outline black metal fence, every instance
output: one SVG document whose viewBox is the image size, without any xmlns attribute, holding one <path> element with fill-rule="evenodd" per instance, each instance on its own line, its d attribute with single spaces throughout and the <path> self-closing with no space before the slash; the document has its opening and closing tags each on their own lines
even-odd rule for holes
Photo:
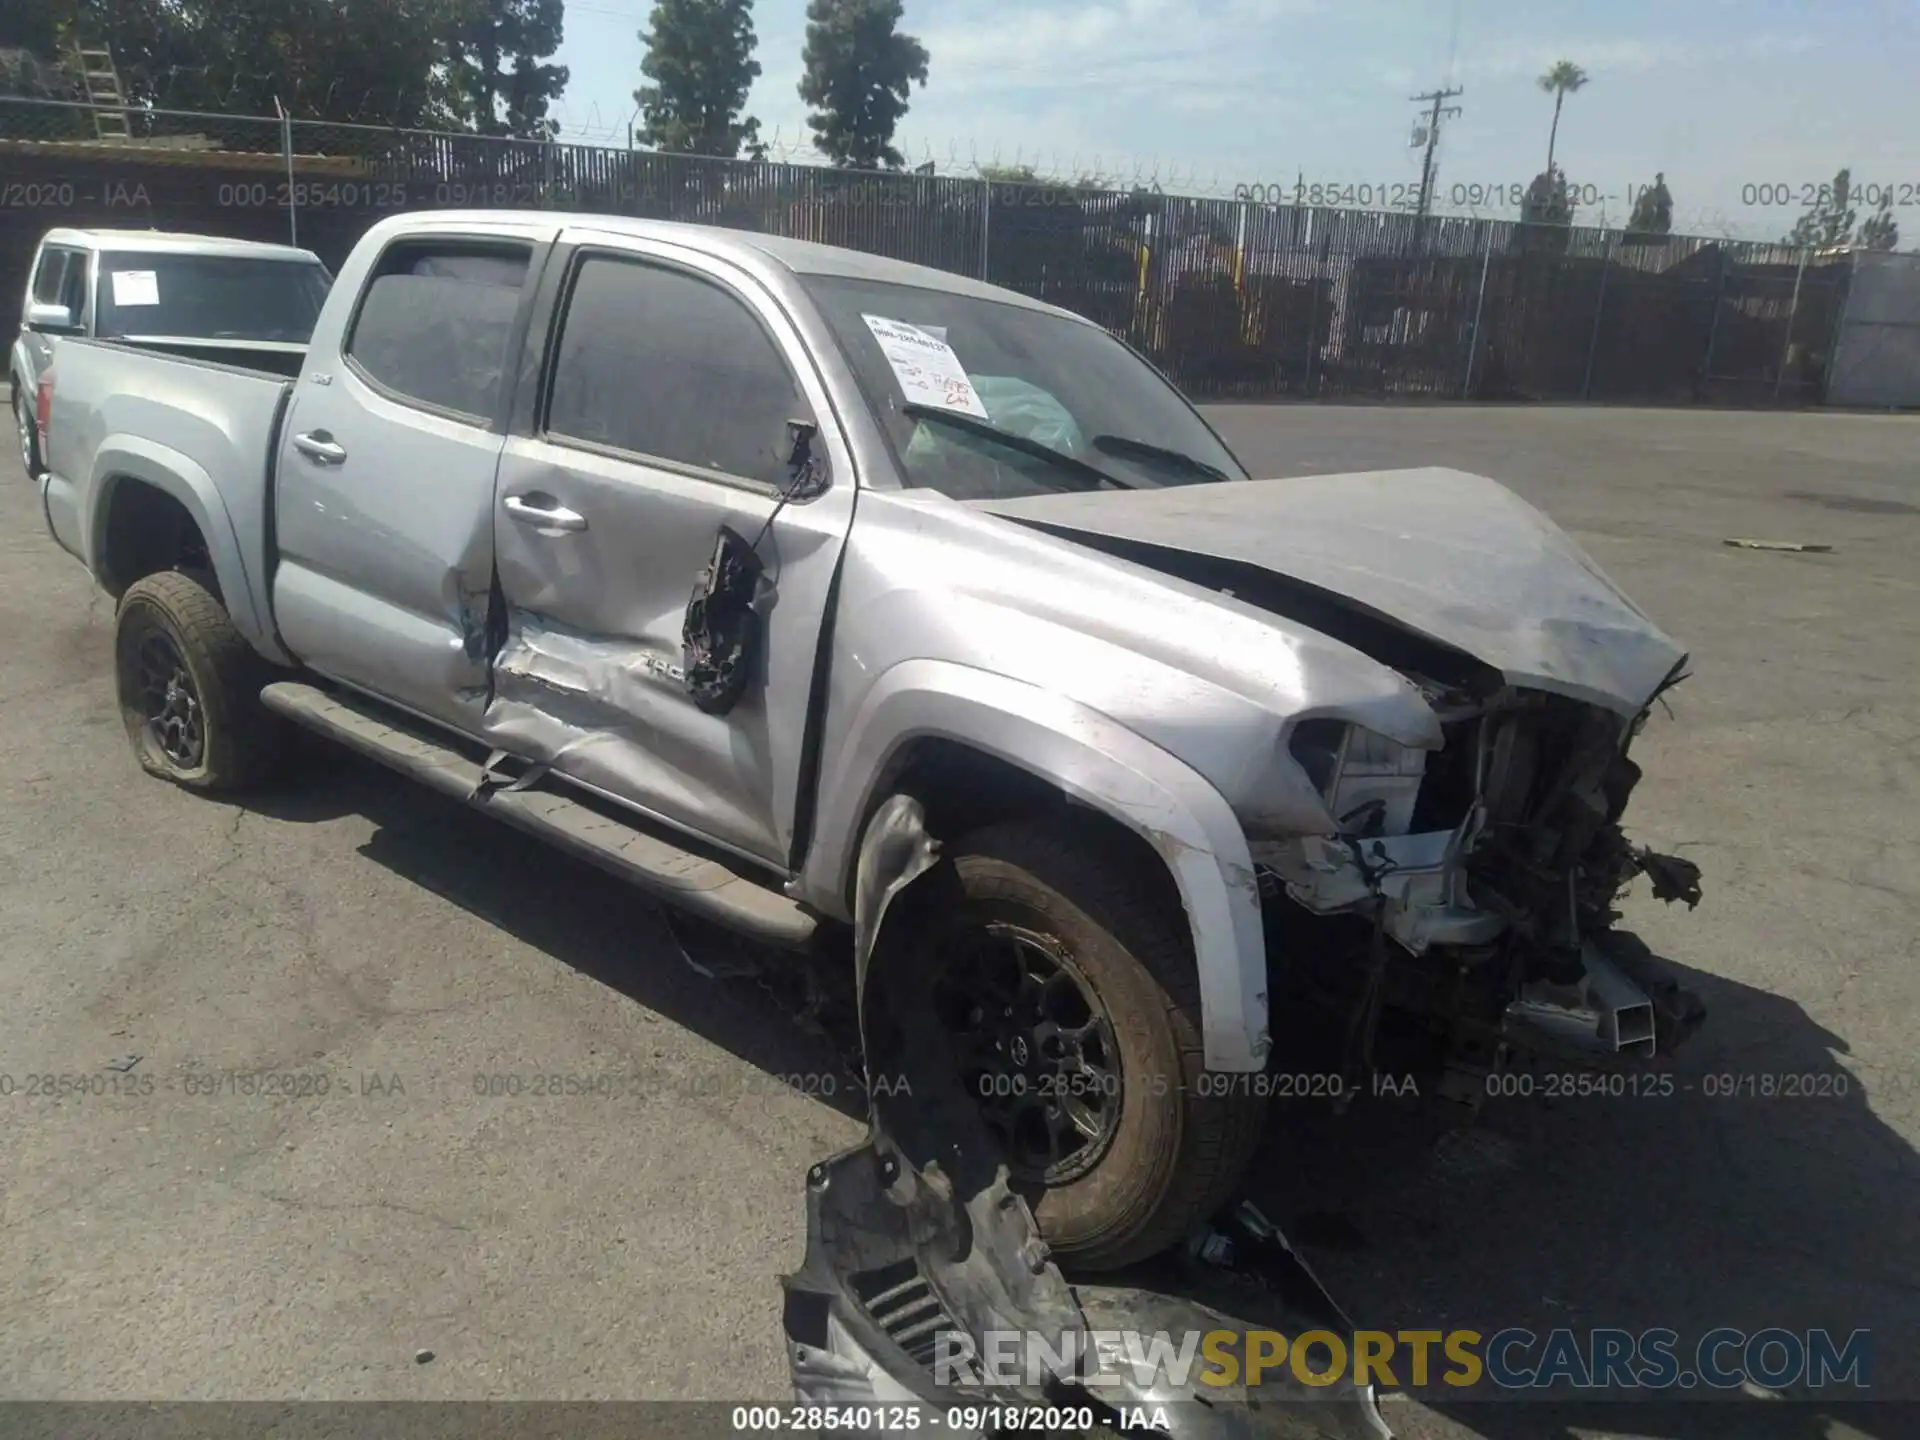
<svg viewBox="0 0 1920 1440">
<path fill-rule="evenodd" d="M 1821 402 L 1850 270 L 1849 259 L 1769 245 L 1409 214 L 1331 209 L 671 155 L 597 147 L 178 112 L 128 111 L 131 138 L 102 138 L 86 105 L 0 98 L 0 285 L 17 308 L 35 244 L 54 225 L 167 228 L 302 244 L 337 266 L 367 226 L 393 211 L 454 207 L 546 208 L 682 220 L 820 240 L 977 276 L 1079 312 L 1131 341 L 1194 395 L 1213 397 L 1396 397 L 1760 404 Z"/>
</svg>

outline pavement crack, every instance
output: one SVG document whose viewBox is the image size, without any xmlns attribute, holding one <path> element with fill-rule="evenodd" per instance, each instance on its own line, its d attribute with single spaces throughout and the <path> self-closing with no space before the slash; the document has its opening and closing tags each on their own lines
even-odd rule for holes
<svg viewBox="0 0 1920 1440">
<path fill-rule="evenodd" d="M 430 1211 L 387 1200 L 375 1200 L 355 1202 L 330 1202 L 260 1190 L 224 1181 L 226 1188 L 248 1196 L 296 1210 L 308 1210 L 327 1213 L 386 1212 L 404 1215 L 427 1222 L 450 1231 L 469 1232 L 472 1227 Z"/>
</svg>

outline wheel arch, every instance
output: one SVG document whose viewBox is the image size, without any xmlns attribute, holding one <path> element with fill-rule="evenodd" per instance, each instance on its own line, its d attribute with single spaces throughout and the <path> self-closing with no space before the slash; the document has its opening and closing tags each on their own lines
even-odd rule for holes
<svg viewBox="0 0 1920 1440">
<path fill-rule="evenodd" d="M 255 593 L 231 515 L 209 473 L 189 458 L 134 436 L 111 436 L 95 454 L 87 561 L 98 583 L 117 599 L 136 581 L 157 572 L 202 560 L 236 629 L 260 652 L 282 659 Z"/>
<path fill-rule="evenodd" d="M 852 915 L 862 842 L 874 813 L 892 796 L 908 792 L 926 808 L 929 834 L 945 840 L 977 825 L 1053 807 L 1073 807 L 1093 822 L 1125 833 L 1132 853 L 1150 862 L 1186 915 L 1202 1003 L 1202 1027 L 1208 1066 L 1225 1072 L 1262 1069 L 1269 1046 L 1265 947 L 1257 880 L 1241 825 L 1220 793 L 1191 767 L 1117 722 L 1055 692 L 946 661 L 910 661 L 894 668 L 872 686 L 825 784 L 820 840 L 800 878 L 801 898 Z"/>
</svg>

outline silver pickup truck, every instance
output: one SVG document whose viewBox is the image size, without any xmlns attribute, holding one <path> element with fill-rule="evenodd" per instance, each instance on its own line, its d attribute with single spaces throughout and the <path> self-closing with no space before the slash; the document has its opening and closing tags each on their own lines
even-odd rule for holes
<svg viewBox="0 0 1920 1440">
<path fill-rule="evenodd" d="M 1273 1095 L 1352 1095 L 1386 1013 L 1414 1018 L 1448 1092 L 1470 1100 L 1513 1056 L 1548 1053 L 1616 1066 L 1670 1049 L 1701 1020 L 1700 1007 L 1616 921 L 1615 901 L 1641 873 L 1664 898 L 1697 899 L 1697 871 L 1627 843 L 1619 821 L 1639 774 L 1626 751 L 1686 658 L 1548 519 L 1495 482 L 1444 469 L 1256 481 L 1169 382 L 1120 341 L 1074 315 L 968 279 L 863 254 L 725 230 L 581 215 L 475 212 L 396 216 L 364 236 L 328 297 L 298 379 L 81 338 L 57 342 L 40 414 L 47 524 L 117 601 L 117 695 L 143 768 L 189 788 L 242 787 L 268 775 L 289 722 L 322 733 L 777 948 L 844 945 L 863 990 L 914 996 L 940 1018 L 934 1042 L 862 1012 L 869 1072 L 943 1047 L 1055 1255 L 1089 1271 L 1127 1264 L 1182 1239 L 1235 1192 Z M 1346 1042 L 1331 1081 L 1275 1048 L 1272 1009 L 1329 1004 Z M 934 875 L 952 903 L 902 903 Z"/>
<path fill-rule="evenodd" d="M 56 338 L 61 335 L 109 338 L 165 352 L 246 363 L 296 376 L 332 276 L 314 252 L 287 246 L 151 230 L 55 228 L 43 237 L 28 273 L 19 335 L 11 350 L 9 370 L 22 462 L 30 479 L 41 469 L 33 405 Z"/>
</svg>

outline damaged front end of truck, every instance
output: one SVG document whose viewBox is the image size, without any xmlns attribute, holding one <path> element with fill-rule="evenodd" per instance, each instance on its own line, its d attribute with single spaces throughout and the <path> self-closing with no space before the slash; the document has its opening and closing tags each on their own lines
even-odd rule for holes
<svg viewBox="0 0 1920 1440">
<path fill-rule="evenodd" d="M 1642 776 L 1627 749 L 1645 717 L 1629 721 L 1602 707 L 1502 684 L 1482 696 L 1436 688 L 1430 696 L 1447 738 L 1439 752 L 1408 750 L 1346 724 L 1305 722 L 1291 736 L 1291 750 L 1315 781 L 1340 827 L 1337 833 L 1266 842 L 1253 847 L 1268 911 L 1268 939 L 1280 978 L 1349 1018 L 1348 1078 L 1371 1069 L 1376 1031 L 1388 1010 L 1417 1017 L 1439 1044 L 1439 1093 L 1472 1109 L 1487 1092 L 1490 1074 L 1519 1058 L 1598 1068 L 1670 1054 L 1704 1022 L 1704 1007 L 1634 935 L 1618 929 L 1620 900 L 1638 876 L 1648 877 L 1655 898 L 1697 905 L 1701 891 L 1697 866 L 1632 844 L 1621 826 L 1628 800 Z"/>
<path fill-rule="evenodd" d="M 1299 1000 L 1332 1007 L 1344 1099 L 1364 1092 L 1391 1016 L 1408 1021 L 1439 1095 L 1471 1113 L 1503 1067 L 1534 1062 L 1605 1069 L 1665 1057 L 1704 1023 L 1704 1006 L 1620 921 L 1623 895 L 1642 877 L 1661 901 L 1699 903 L 1698 867 L 1631 841 L 1623 819 L 1642 772 L 1628 752 L 1689 662 L 1551 522 L 1492 481 L 1430 470 L 1123 494 L 1067 494 L 991 504 L 1003 516 L 1330 639 L 1390 670 L 1433 721 L 1393 739 L 1360 725 L 1333 686 L 1302 670 L 1300 692 L 1314 697 L 1279 728 L 1279 764 L 1297 767 L 1331 823 L 1315 833 L 1279 833 L 1242 814 L 1260 891 L 1277 1064 L 1296 1065 L 1280 1023 L 1303 1012 Z M 1275 1227 L 1243 1200 L 1229 1205 L 1177 1250 L 1094 1283 L 1060 1271 L 960 1075 L 916 962 L 915 939 L 956 896 L 916 800 L 902 794 L 880 806 L 861 841 L 855 912 L 862 1037 L 873 1095 L 870 1140 L 809 1172 L 807 1263 L 787 1280 L 786 1333 L 796 1396 L 821 1407 L 917 1406 L 981 1424 L 956 1432 L 991 1436 L 1011 1405 L 1059 1423 L 1052 1434 L 1388 1436 L 1364 1372 L 1306 1385 L 1295 1370 L 1270 1371 L 1259 1386 L 1137 1362 L 1156 1336 L 1325 1332 L 1351 1337 L 1354 1327 Z M 978 1362 L 995 1346 L 1073 1360 L 997 1382 Z M 1132 1349 L 1101 1350 L 1100 1334 L 1140 1337 Z"/>
<path fill-rule="evenodd" d="M 1667 1054 L 1701 1026 L 1705 1009 L 1635 937 L 1617 929 L 1619 898 L 1643 874 L 1658 899 L 1699 903 L 1699 871 L 1689 862 L 1634 846 L 1621 826 L 1641 773 L 1628 751 L 1668 693 L 1687 676 L 1688 657 L 1546 516 L 1493 479 L 1437 468 L 1309 477 L 1123 495 L 1061 495 L 994 506 L 997 512 L 1304 627 L 1362 653 L 1409 684 L 1437 722 L 1439 746 L 1417 749 L 1313 708 L 1293 718 L 1284 745 L 1335 821 L 1326 834 L 1248 834 L 1260 881 L 1274 990 L 1329 1001 L 1347 1020 L 1349 1084 L 1372 1068 L 1372 1042 L 1386 1011 L 1415 1015 L 1438 1040 L 1441 1092 L 1472 1107 L 1487 1092 L 1486 1076 L 1512 1059 L 1544 1056 L 1569 1065 L 1613 1066 Z"/>
</svg>

